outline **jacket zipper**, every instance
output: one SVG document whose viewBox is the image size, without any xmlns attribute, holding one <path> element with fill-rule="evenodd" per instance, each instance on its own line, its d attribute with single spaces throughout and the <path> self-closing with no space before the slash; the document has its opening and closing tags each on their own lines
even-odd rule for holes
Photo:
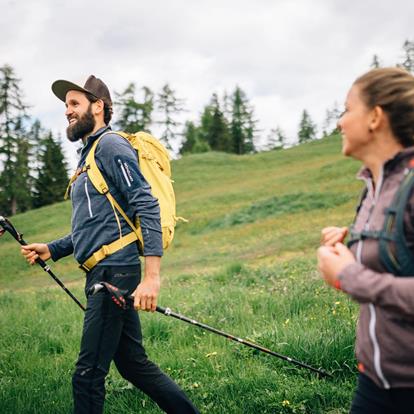
<svg viewBox="0 0 414 414">
<path fill-rule="evenodd" d="M 88 206 L 89 214 L 92 219 L 93 217 L 93 215 L 91 206 L 91 202 L 88 190 L 87 183 L 87 177 L 85 177 L 85 184 L 84 182 L 86 197 L 87 195 Z"/>
<path fill-rule="evenodd" d="M 389 389 L 390 387 L 389 383 L 385 377 L 382 370 L 381 363 L 381 353 L 379 343 L 376 334 L 376 310 L 374 304 L 369 303 L 370 316 L 369 331 L 369 336 L 371 340 L 373 346 L 374 352 L 374 365 L 375 371 L 377 375 L 381 381 L 385 389 Z M 383 182 L 383 170 L 381 170 L 380 178 L 375 189 L 373 203 L 371 207 L 370 213 L 366 223 L 365 222 L 364 230 L 369 230 L 373 211 L 377 202 Z M 356 254 L 358 263 L 361 263 L 362 255 L 362 250 L 363 242 L 364 241 L 360 240 L 357 246 L 357 250 Z M 370 181 L 369 184 L 371 187 L 371 193 L 372 191 L 372 185 Z"/>
</svg>

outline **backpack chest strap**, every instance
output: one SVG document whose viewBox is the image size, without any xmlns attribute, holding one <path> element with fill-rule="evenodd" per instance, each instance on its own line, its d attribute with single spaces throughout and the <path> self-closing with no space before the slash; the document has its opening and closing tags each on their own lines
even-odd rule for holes
<svg viewBox="0 0 414 414">
<path fill-rule="evenodd" d="M 107 245 L 104 245 L 98 250 L 94 253 L 82 264 L 79 267 L 86 272 L 88 272 L 104 259 L 120 250 L 126 246 L 138 240 L 138 238 L 135 232 L 131 232 L 126 236 L 122 237 Z"/>
<path fill-rule="evenodd" d="M 364 230 L 360 232 L 358 232 L 354 231 L 351 227 L 350 234 L 350 238 L 348 242 L 348 247 L 357 242 L 362 241 L 369 239 L 380 240 L 384 240 L 388 242 L 395 241 L 395 239 L 394 235 L 383 230 L 378 231 L 368 230 Z"/>
</svg>

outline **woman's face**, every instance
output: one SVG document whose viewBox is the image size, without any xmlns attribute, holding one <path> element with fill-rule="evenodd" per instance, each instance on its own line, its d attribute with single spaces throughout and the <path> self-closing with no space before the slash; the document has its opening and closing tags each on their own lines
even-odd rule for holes
<svg viewBox="0 0 414 414">
<path fill-rule="evenodd" d="M 368 146 L 372 141 L 372 135 L 369 130 L 371 117 L 370 114 L 371 112 L 362 99 L 360 95 L 360 89 L 358 85 L 353 85 L 348 93 L 345 104 L 345 111 L 337 123 L 342 135 L 342 153 L 347 156 L 351 156 L 357 159 L 363 159 L 369 147 Z"/>
</svg>

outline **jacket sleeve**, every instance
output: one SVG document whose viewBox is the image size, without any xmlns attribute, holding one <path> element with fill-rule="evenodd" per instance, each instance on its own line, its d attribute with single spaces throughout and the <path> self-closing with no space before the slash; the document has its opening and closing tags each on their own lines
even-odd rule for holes
<svg viewBox="0 0 414 414">
<path fill-rule="evenodd" d="M 344 268 L 339 276 L 341 289 L 348 294 L 355 300 L 360 303 L 372 303 L 375 305 L 397 311 L 409 316 L 414 316 L 414 277 L 397 277 L 388 273 L 378 273 L 359 263 L 353 263 Z"/>
<path fill-rule="evenodd" d="M 47 244 L 50 251 L 52 260 L 56 261 L 73 253 L 73 246 L 71 234 L 68 234 L 68 235 L 64 237 L 51 242 Z"/>
<path fill-rule="evenodd" d="M 160 209 L 158 201 L 152 194 L 150 186 L 140 171 L 136 152 L 128 142 L 123 138 L 116 134 L 107 134 L 102 139 L 98 146 L 96 153 L 96 158 L 105 176 L 109 178 L 115 185 L 128 204 L 129 209 L 134 212 L 133 220 L 137 217 L 139 218 L 144 242 L 143 256 L 163 256 L 162 239 L 162 234 L 160 218 Z"/>
</svg>

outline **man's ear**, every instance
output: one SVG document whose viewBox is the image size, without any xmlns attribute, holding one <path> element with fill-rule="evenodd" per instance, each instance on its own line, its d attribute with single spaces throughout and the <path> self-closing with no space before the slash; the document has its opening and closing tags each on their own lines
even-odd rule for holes
<svg viewBox="0 0 414 414">
<path fill-rule="evenodd" d="M 94 115 L 98 115 L 102 113 L 103 115 L 104 111 L 104 103 L 102 99 L 98 99 L 97 101 L 93 103 L 93 113 Z"/>
</svg>

